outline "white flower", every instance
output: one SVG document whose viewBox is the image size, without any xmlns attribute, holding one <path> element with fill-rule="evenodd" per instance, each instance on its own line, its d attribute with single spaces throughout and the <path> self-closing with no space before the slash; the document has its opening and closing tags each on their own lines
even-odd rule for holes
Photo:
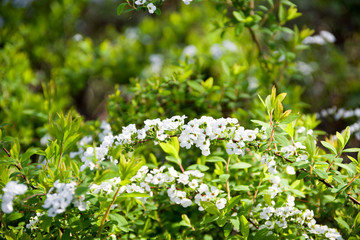
<svg viewBox="0 0 360 240">
<path fill-rule="evenodd" d="M 177 191 L 175 185 L 174 184 L 172 185 L 171 186 L 167 191 L 168 196 L 170 197 L 174 197 L 175 196 Z"/>
<path fill-rule="evenodd" d="M 222 43 L 224 47 L 225 48 L 229 51 L 232 52 L 236 52 L 238 49 L 236 45 L 232 42 L 228 40 L 224 40 Z"/>
<path fill-rule="evenodd" d="M 16 181 L 9 181 L 2 190 L 3 190 L 4 194 L 2 197 L 2 201 L 3 199 L 1 206 L 3 212 L 6 213 L 11 213 L 13 210 L 13 199 L 14 199 L 16 195 L 20 195 L 24 194 L 27 190 L 27 186 L 24 184 L 20 184 Z"/>
<path fill-rule="evenodd" d="M 191 0 L 183 0 L 183 2 L 187 5 L 188 5 L 193 1 Z"/>
<path fill-rule="evenodd" d="M 334 43 L 336 40 L 335 36 L 331 33 L 327 31 L 322 30 L 324 31 L 320 31 L 320 36 L 326 41 L 332 43 Z"/>
<path fill-rule="evenodd" d="M 260 218 L 265 220 L 269 220 L 272 215 L 273 212 L 274 214 L 275 210 L 273 207 L 265 207 L 264 209 L 263 207 L 263 211 L 260 214 Z"/>
<path fill-rule="evenodd" d="M 84 202 L 85 198 L 85 195 L 81 195 L 79 199 L 74 200 L 74 203 L 73 203 L 75 207 L 76 207 L 80 210 L 78 211 L 85 211 L 86 209 L 86 202 Z"/>
<path fill-rule="evenodd" d="M 187 207 L 191 206 L 192 205 L 192 201 L 190 199 L 184 198 L 186 199 L 182 199 L 180 202 L 181 205 L 186 208 Z"/>
<path fill-rule="evenodd" d="M 277 184 L 273 184 L 270 188 L 269 186 L 269 190 L 271 194 L 271 198 L 274 198 L 281 190 L 279 189 Z"/>
<path fill-rule="evenodd" d="M 195 56 L 197 52 L 197 48 L 193 45 L 189 45 L 185 47 L 183 51 L 183 55 L 189 57 L 190 57 L 190 58 Z"/>
<path fill-rule="evenodd" d="M 223 56 L 223 51 L 218 44 L 213 44 L 210 48 L 210 52 L 212 56 L 214 59 L 218 59 L 221 58 L 222 54 Z"/>
<path fill-rule="evenodd" d="M 147 2 L 146 1 L 146 0 L 136 0 L 135 3 L 137 5 L 142 5 Z"/>
<path fill-rule="evenodd" d="M 195 189 L 198 187 L 198 181 L 195 179 L 192 180 L 192 181 L 188 183 L 188 184 L 190 188 Z"/>
<path fill-rule="evenodd" d="M 188 184 L 189 180 L 189 176 L 185 174 L 179 174 L 179 176 L 177 180 L 177 182 L 182 183 L 185 185 Z"/>
<path fill-rule="evenodd" d="M 225 208 L 226 202 L 227 202 L 225 198 L 222 198 L 216 201 L 216 207 L 221 210 L 221 209 Z"/>
<path fill-rule="evenodd" d="M 287 228 L 287 222 L 285 218 L 281 218 L 280 220 L 275 220 L 275 222 L 279 227 L 283 228 Z"/>
<path fill-rule="evenodd" d="M 153 14 L 156 10 L 156 6 L 152 3 L 151 3 L 147 5 L 148 10 L 150 14 Z"/>
<path fill-rule="evenodd" d="M 211 198 L 212 198 L 216 197 L 219 193 L 220 192 L 219 189 L 218 190 L 215 186 L 211 186 L 211 190 L 210 188 L 211 191 L 206 192 L 206 195 L 210 197 Z"/>
<path fill-rule="evenodd" d="M 295 175 L 296 173 L 294 167 L 290 166 L 287 166 L 286 171 L 289 175 Z"/>
<path fill-rule="evenodd" d="M 67 183 L 60 183 L 58 179 L 57 181 L 54 182 L 54 187 L 51 188 L 47 194 L 46 197 L 45 201 L 43 205 L 44 208 L 48 208 L 48 216 L 53 217 L 57 215 L 58 214 L 65 212 L 66 207 L 70 205 L 73 199 L 75 192 L 75 186 L 76 186 L 75 182 Z M 56 192 L 52 193 L 55 188 Z"/>
<path fill-rule="evenodd" d="M 200 194 L 204 192 L 206 192 L 204 193 L 208 192 L 209 188 L 206 184 L 201 184 L 199 188 L 198 189 L 198 190 Z"/>
<path fill-rule="evenodd" d="M 173 201 L 178 204 L 181 204 L 181 200 L 185 199 L 186 197 L 186 192 L 180 191 L 176 191 Z"/>
<path fill-rule="evenodd" d="M 288 195 L 287 198 L 287 205 L 290 207 L 294 207 L 295 205 L 294 200 L 295 202 L 295 197 L 294 197 L 290 195 Z"/>
<path fill-rule="evenodd" d="M 280 184 L 281 180 L 282 179 L 278 176 L 275 176 L 271 179 L 269 180 L 274 184 L 278 184 L 276 185 Z"/>
</svg>

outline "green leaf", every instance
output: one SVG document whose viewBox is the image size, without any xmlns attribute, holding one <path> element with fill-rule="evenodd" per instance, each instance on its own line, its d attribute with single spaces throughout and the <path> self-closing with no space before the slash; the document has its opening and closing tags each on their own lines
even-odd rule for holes
<svg viewBox="0 0 360 240">
<path fill-rule="evenodd" d="M 229 179 L 230 175 L 231 174 L 223 174 L 219 176 L 219 179 L 223 182 L 225 182 Z"/>
<path fill-rule="evenodd" d="M 241 227 L 240 220 L 238 216 L 230 218 L 230 221 L 233 225 L 236 230 L 240 231 Z"/>
<path fill-rule="evenodd" d="M 212 215 L 205 215 L 201 223 L 200 221 L 201 226 L 202 225 L 206 225 L 218 219 L 219 217 L 220 216 Z"/>
<path fill-rule="evenodd" d="M 226 207 L 227 211 L 227 212 L 231 211 L 231 209 L 237 205 L 240 201 L 242 197 L 239 194 L 238 196 L 231 198 L 229 202 Z"/>
<path fill-rule="evenodd" d="M 125 193 L 121 194 L 118 196 L 119 198 L 134 197 L 151 197 L 150 195 L 143 193 L 134 192 L 132 193 Z"/>
<path fill-rule="evenodd" d="M 229 236 L 233 229 L 232 223 L 229 222 L 225 225 L 224 230 L 224 236 L 227 238 Z"/>
<path fill-rule="evenodd" d="M 121 15 L 121 13 L 122 13 L 124 9 L 127 4 L 128 3 L 122 3 L 118 5 L 117 10 L 117 15 Z"/>
<path fill-rule="evenodd" d="M 352 152 L 360 152 L 360 148 L 350 148 L 343 150 L 343 153 Z"/>
<path fill-rule="evenodd" d="M 311 159 L 313 157 L 315 153 L 316 145 L 312 136 L 308 135 L 306 140 L 305 143 L 306 148 L 310 156 Z"/>
<path fill-rule="evenodd" d="M 354 223 L 354 228 L 356 229 L 360 229 L 360 211 L 355 218 Z"/>
<path fill-rule="evenodd" d="M 204 172 L 210 169 L 208 168 L 210 167 L 208 167 L 204 165 L 196 164 L 194 164 L 190 166 L 185 170 L 198 170 Z"/>
<path fill-rule="evenodd" d="M 241 232 L 243 236 L 248 237 L 249 235 L 249 225 L 248 221 L 244 215 L 241 215 L 240 218 L 241 228 Z"/>
<path fill-rule="evenodd" d="M 336 218 L 335 219 L 339 225 L 342 229 L 346 229 L 348 233 L 349 231 L 350 233 L 350 226 L 346 223 L 348 222 L 345 222 L 342 218 L 338 217 Z"/>
<path fill-rule="evenodd" d="M 338 132 L 336 132 L 337 140 L 338 138 L 339 148 L 340 150 L 344 148 L 345 144 L 343 136 Z"/>
<path fill-rule="evenodd" d="M 250 191 L 250 190 L 249 186 L 245 185 L 238 185 L 234 187 L 233 186 L 232 190 L 237 191 Z"/>
<path fill-rule="evenodd" d="M 189 218 L 186 214 L 182 214 L 181 216 L 186 226 L 191 227 L 189 228 L 193 228 L 191 224 L 191 222 Z"/>
<path fill-rule="evenodd" d="M 29 159 L 32 155 L 36 154 L 41 150 L 38 148 L 29 148 L 29 150 L 28 148 L 24 154 L 23 153 L 20 159 L 21 163 L 22 162 Z"/>
<path fill-rule="evenodd" d="M 208 78 L 205 82 L 204 80 L 201 84 L 207 89 L 211 89 L 213 85 L 214 80 L 213 77 Z"/>
<path fill-rule="evenodd" d="M 287 118 L 280 122 L 283 124 L 287 124 L 290 123 L 294 121 L 300 117 L 300 114 L 292 113 L 290 113 Z"/>
<path fill-rule="evenodd" d="M 286 20 L 286 13 L 284 8 L 282 4 L 280 4 L 279 9 L 278 16 L 281 24 L 282 23 Z"/>
<path fill-rule="evenodd" d="M 350 164 L 344 164 L 335 162 L 334 164 L 342 168 L 346 169 L 350 177 L 352 177 L 355 173 L 354 168 L 353 170 L 350 166 Z"/>
<path fill-rule="evenodd" d="M 243 22 L 244 20 L 244 18 L 241 13 L 237 12 L 238 11 L 234 11 L 232 12 L 234 17 L 240 22 Z"/>
<path fill-rule="evenodd" d="M 268 239 L 267 233 L 270 231 L 266 228 L 265 228 L 263 229 L 262 229 L 256 232 L 254 239 L 255 240 L 261 240 Z"/>
<path fill-rule="evenodd" d="M 262 121 L 256 120 L 250 120 L 260 126 L 262 126 L 266 128 L 270 128 L 270 124 Z"/>
<path fill-rule="evenodd" d="M 215 205 L 214 203 L 210 202 L 208 202 L 200 201 L 200 205 L 204 208 L 205 211 L 211 214 L 217 215 L 221 214 L 220 213 L 218 209 Z"/>
<path fill-rule="evenodd" d="M 344 140 L 344 146 L 347 144 L 350 138 L 350 134 L 351 136 L 349 125 L 344 131 L 342 135 Z"/>
<path fill-rule="evenodd" d="M 223 227 L 227 222 L 227 217 L 225 216 L 221 216 L 217 219 L 217 223 L 219 227 Z"/>
<path fill-rule="evenodd" d="M 320 169 L 315 169 L 313 170 L 316 174 L 317 175 L 321 178 L 323 179 L 327 179 L 328 177 L 328 175 L 324 170 Z"/>
<path fill-rule="evenodd" d="M 22 213 L 16 212 L 14 212 L 12 213 L 7 216 L 7 220 L 10 221 L 14 221 L 21 218 L 21 216 L 22 218 L 24 214 Z"/>
<path fill-rule="evenodd" d="M 331 189 L 332 194 L 333 193 L 337 193 L 345 190 L 347 185 L 345 182 L 344 184 L 342 184 L 336 187 Z"/>
<path fill-rule="evenodd" d="M 160 147 L 162 148 L 164 152 L 179 159 L 178 153 L 176 147 L 177 146 L 174 146 L 170 141 L 165 143 L 163 142 L 159 143 Z"/>
<path fill-rule="evenodd" d="M 203 93 L 205 90 L 203 86 L 198 82 L 193 80 L 188 80 L 187 83 L 189 86 L 189 87 L 198 92 Z"/>
<path fill-rule="evenodd" d="M 109 213 L 109 219 L 114 221 L 117 222 L 117 227 L 121 230 L 125 232 L 129 232 L 129 228 L 127 220 L 122 216 L 116 213 Z"/>
<path fill-rule="evenodd" d="M 89 186 L 82 185 L 78 187 L 77 187 L 75 191 L 75 195 L 77 196 L 81 196 L 81 195 L 86 193 L 89 189 Z"/>
<path fill-rule="evenodd" d="M 294 136 L 295 131 L 294 128 L 293 124 L 287 124 L 286 128 L 284 128 L 284 131 L 289 134 L 289 135 L 292 139 Z"/>
<path fill-rule="evenodd" d="M 266 109 L 266 105 L 264 101 L 259 94 L 258 97 L 259 98 L 261 102 L 264 106 Z M 253 121 L 253 120 L 252 119 L 252 121 Z"/>
<path fill-rule="evenodd" d="M 222 162 L 226 164 L 226 160 L 224 158 L 217 156 L 208 156 L 206 160 L 206 162 Z"/>
<path fill-rule="evenodd" d="M 242 162 L 238 162 L 240 163 L 236 163 L 230 166 L 230 169 L 246 169 L 252 167 L 252 165 L 248 163 Z"/>
<path fill-rule="evenodd" d="M 173 156 L 166 156 L 165 159 L 171 162 L 178 164 L 179 162 L 177 158 Z"/>
<path fill-rule="evenodd" d="M 270 206 L 272 205 L 271 203 L 272 199 L 271 201 L 271 196 L 269 194 L 265 194 L 264 197 L 265 202 Z"/>
<path fill-rule="evenodd" d="M 226 76 L 230 76 L 230 70 L 227 64 L 223 61 L 221 61 L 221 65 Z"/>
</svg>

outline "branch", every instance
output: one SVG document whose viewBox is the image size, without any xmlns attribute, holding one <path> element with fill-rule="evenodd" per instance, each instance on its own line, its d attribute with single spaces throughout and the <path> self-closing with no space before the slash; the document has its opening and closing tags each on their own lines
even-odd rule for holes
<svg viewBox="0 0 360 240">
<path fill-rule="evenodd" d="M 334 188 L 334 186 L 330 183 L 323 179 L 317 178 L 317 180 L 318 180 L 324 184 L 329 188 Z M 351 200 L 356 204 L 360 205 L 360 202 L 350 195 L 350 193 L 346 193 Z M 294 162 L 284 157 L 278 153 L 273 153 L 277 156 L 281 158 L 290 163 L 292 163 Z M 300 170 L 304 172 L 308 172 L 308 170 L 307 170 L 303 168 L 301 169 Z M 355 178 L 353 178 L 352 181 L 349 182 L 348 186 L 353 182 Z"/>
<path fill-rule="evenodd" d="M 27 177 L 20 172 L 22 168 L 21 165 L 13 164 L 13 166 L 14 166 L 19 170 L 20 174 L 20 175 L 32 189 L 37 189 L 37 188 L 33 186 L 30 182 Z M 3 146 L 2 148 L 5 152 L 9 158 L 13 158 L 12 157 L 8 150 Z"/>
<path fill-rule="evenodd" d="M 229 179 L 228 177 L 226 184 L 227 188 L 227 193 L 228 199 L 230 202 L 231 197 L 230 196 L 230 190 L 229 183 Z M 230 162 L 230 158 L 229 156 L 226 164 L 226 171 L 228 175 L 229 173 L 229 166 Z"/>
<path fill-rule="evenodd" d="M 101 236 L 101 234 L 105 221 L 107 217 L 110 212 L 111 208 L 114 203 L 119 192 L 121 187 L 119 186 L 112 200 L 112 201 L 108 207 L 102 219 L 100 227 L 98 232 L 98 236 Z"/>
</svg>

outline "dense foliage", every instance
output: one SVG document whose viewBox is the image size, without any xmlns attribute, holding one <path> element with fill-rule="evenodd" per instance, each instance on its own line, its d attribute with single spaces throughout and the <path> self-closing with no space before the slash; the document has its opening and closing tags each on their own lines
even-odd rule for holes
<svg viewBox="0 0 360 240">
<path fill-rule="evenodd" d="M 111 1 L 3 1 L 0 10 L 0 61 L 3 67 L 0 71 L 0 139 L 1 237 L 7 239 L 290 239 L 360 239 L 359 190 L 360 148 L 347 146 L 356 145 L 360 135 L 359 83 L 355 77 L 358 61 L 346 63 L 347 55 L 334 46 L 335 38 L 329 31 L 314 31 L 295 22 L 301 15 L 293 2 L 287 0 L 198 2 L 187 0 L 173 2 L 129 0 L 116 4 Z M 341 126 L 335 134 L 335 129 L 326 129 L 330 135 L 317 129 L 321 119 L 346 120 L 349 127 Z M 332 104 L 325 103 L 327 94 L 336 88 Z M 101 27 L 96 17 L 115 24 Z M 133 17 L 137 21 L 136 27 L 124 24 Z M 116 10 L 119 16 L 107 19 L 102 13 L 115 15 Z M 343 78 L 348 87 L 338 80 Z M 161 12 L 168 7 L 173 10 Z M 305 110 L 313 114 L 302 114 Z"/>
</svg>

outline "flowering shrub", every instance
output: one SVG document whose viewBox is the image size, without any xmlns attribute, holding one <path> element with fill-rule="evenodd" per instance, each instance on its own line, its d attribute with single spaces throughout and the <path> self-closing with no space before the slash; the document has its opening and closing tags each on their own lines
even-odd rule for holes
<svg viewBox="0 0 360 240">
<path fill-rule="evenodd" d="M 38 27 L 41 34 L 46 28 L 36 16 L 33 25 L 21 26 L 21 33 L 13 33 L 18 21 L 5 24 L 9 34 L 0 59 L 6 65 L 0 85 L 3 93 L 0 97 L 0 142 L 2 150 L 0 154 L 1 222 L 0 237 L 7 239 L 238 239 L 359 239 L 360 220 L 359 205 L 360 148 L 346 148 L 352 132 L 358 130 L 357 124 L 347 128 L 330 141 L 317 141 L 322 133 L 314 128 L 320 123 L 315 116 L 301 115 L 298 110 L 302 108 L 300 85 L 292 84 L 293 73 L 311 74 L 312 70 L 307 63 L 298 61 L 297 54 L 315 44 L 333 43 L 335 39 L 328 31 L 312 37 L 312 30 L 290 25 L 290 21 L 300 16 L 295 5 L 289 1 L 231 1 L 201 3 L 204 8 L 181 10 L 181 14 L 175 13 L 169 14 L 169 21 L 148 18 L 136 28 L 129 28 L 115 37 L 112 28 L 107 33 L 110 37 L 100 43 L 71 31 L 66 39 L 58 38 L 59 33 L 55 31 L 30 38 L 28 34 Z M 56 113 L 70 106 L 70 96 L 79 96 L 87 85 L 92 85 L 98 76 L 103 82 L 120 83 L 108 102 L 109 122 L 84 122 L 73 109 L 65 116 Z M 62 5 L 50 0 L 50 12 L 38 18 L 49 19 L 55 22 L 54 26 L 75 25 L 76 19 L 85 8 L 85 1 L 70 1 Z M 118 14 L 136 10 L 160 14 L 163 1 L 129 0 L 118 5 Z M 276 94 L 276 87 L 264 100 L 260 97 L 274 85 L 288 93 Z M 38 62 L 52 67 L 44 72 L 31 66 Z M 5 2 L 5 6 L 26 19 L 27 15 L 8 6 L 14 3 Z M 208 18 L 213 21 L 214 34 L 208 32 Z M 36 1 L 28 1 L 21 9 L 40 4 Z M 65 21 L 55 21 L 62 14 L 73 16 Z M 340 116 L 358 116 L 358 112 L 354 111 Z M 92 86 L 96 95 L 105 89 Z M 38 12 L 35 8 L 28 11 L 29 17 Z M 47 44 L 42 44 L 41 35 L 46 35 Z M 185 0 L 183 6 L 197 2 Z M 43 94 L 36 91 L 39 84 Z M 284 111 L 284 105 L 293 109 Z M 35 49 L 24 47 L 36 45 Z M 29 92 L 30 84 L 35 90 Z"/>
<path fill-rule="evenodd" d="M 162 237 L 166 238 L 203 236 L 209 238 L 220 237 L 258 239 L 268 238 L 275 239 L 340 239 L 356 235 L 360 224 L 356 209 L 360 203 L 355 197 L 358 193 L 359 160 L 351 157 L 352 163 L 343 163 L 342 153 L 359 151 L 360 149 L 344 149 L 350 135 L 349 129 L 338 135 L 338 144 L 336 148 L 328 142 L 321 142 L 330 153 L 316 147 L 316 134 L 312 131 L 299 131 L 302 127 L 299 115 L 283 110 L 282 102 L 286 94 L 276 95 L 275 89 L 263 102 L 268 114 L 268 122 L 253 120 L 261 129 L 247 129 L 241 126 L 237 119 L 204 117 L 185 122 L 186 116 L 176 116 L 166 119 L 146 120 L 140 129 L 133 124 L 124 127 L 119 134 L 113 134 L 110 124 L 101 124 L 102 131 L 97 140 L 88 135 L 79 141 L 79 122 L 68 116 L 59 116 L 53 127 L 55 139 L 50 140 L 45 150 L 30 149 L 23 154 L 18 154 L 15 143 L 10 151 L 3 147 L 8 156 L 1 161 L 9 173 L 3 176 L 13 180 L 4 183 L 2 201 L 2 222 L 10 228 L 3 228 L 1 234 L 9 238 L 32 238 L 41 235 L 53 238 L 57 236 L 80 239 L 103 238 L 116 239 Z M 34 158 L 34 154 L 44 158 L 45 162 L 29 164 L 30 157 Z M 347 208 L 333 209 L 346 203 Z"/>
</svg>

